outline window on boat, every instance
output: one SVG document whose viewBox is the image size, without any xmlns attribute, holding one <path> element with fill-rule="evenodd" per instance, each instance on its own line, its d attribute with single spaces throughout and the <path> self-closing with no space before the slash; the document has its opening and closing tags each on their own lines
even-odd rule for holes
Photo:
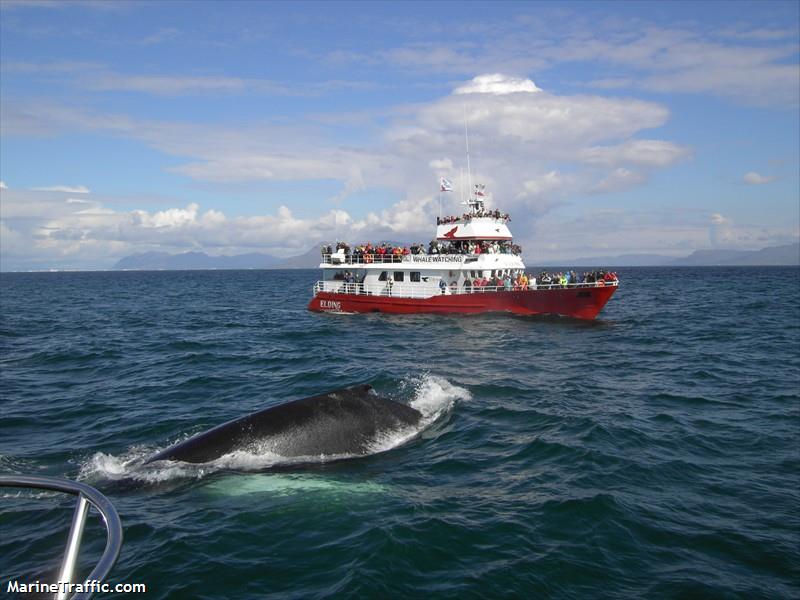
<svg viewBox="0 0 800 600">
<path fill-rule="evenodd" d="M 406 272 L 400 271 L 395 271 L 393 275 L 394 281 L 396 282 L 400 282 L 404 281 L 404 273 Z"/>
<path fill-rule="evenodd" d="M 410 275 L 410 281 L 413 282 L 420 282 L 421 280 L 421 272 L 411 272 Z"/>
<path fill-rule="evenodd" d="M 381 281 L 386 281 L 387 279 L 387 271 L 382 271 L 379 276 L 378 280 Z"/>
</svg>

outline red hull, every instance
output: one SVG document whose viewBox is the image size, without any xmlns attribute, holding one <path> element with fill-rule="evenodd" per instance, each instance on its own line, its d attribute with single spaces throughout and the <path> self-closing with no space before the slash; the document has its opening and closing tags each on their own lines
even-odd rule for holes
<svg viewBox="0 0 800 600">
<path fill-rule="evenodd" d="M 523 315 L 549 314 L 582 319 L 594 319 L 616 291 L 617 286 L 540 289 L 534 290 L 433 296 L 425 299 L 384 296 L 318 292 L 308 305 L 308 310 L 322 312 L 339 312 L 352 313 L 379 312 L 404 314 L 427 313 L 444 314 L 459 313 L 507 312 Z"/>
</svg>

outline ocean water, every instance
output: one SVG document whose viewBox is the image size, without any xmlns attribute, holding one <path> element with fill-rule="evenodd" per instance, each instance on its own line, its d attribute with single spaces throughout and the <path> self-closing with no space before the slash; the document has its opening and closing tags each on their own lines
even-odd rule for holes
<svg viewBox="0 0 800 600">
<path fill-rule="evenodd" d="M 117 272 L 0 274 L 0 472 L 62 476 L 93 484 L 115 503 L 123 522 L 126 542 L 109 582 L 146 583 L 149 598 L 534 598 L 800 598 L 800 268 L 620 268 L 621 287 L 596 321 L 485 315 L 451 317 L 317 314 L 305 311 L 316 271 Z M 427 425 L 412 436 L 387 434 L 371 457 L 296 466 L 276 456 L 233 455 L 207 465 L 141 465 L 151 453 L 212 426 L 264 407 L 366 381 L 381 393 L 421 409 Z M 0 584 L 54 580 L 72 512 L 71 498 L 6 489 L 0 490 Z M 80 569 L 85 576 L 104 546 L 103 532 L 95 515 L 86 532 Z"/>
</svg>

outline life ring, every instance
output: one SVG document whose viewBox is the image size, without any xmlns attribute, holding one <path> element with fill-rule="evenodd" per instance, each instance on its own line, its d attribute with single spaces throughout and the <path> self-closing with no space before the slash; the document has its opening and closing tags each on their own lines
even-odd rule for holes
<svg viewBox="0 0 800 600">
<path fill-rule="evenodd" d="M 602 280 L 597 281 L 596 284 L 599 287 L 605 287 L 605 281 L 601 279 Z"/>
<path fill-rule="evenodd" d="M 365 254 L 364 257 L 364 262 L 368 264 L 373 262 L 374 259 L 372 254 Z"/>
</svg>

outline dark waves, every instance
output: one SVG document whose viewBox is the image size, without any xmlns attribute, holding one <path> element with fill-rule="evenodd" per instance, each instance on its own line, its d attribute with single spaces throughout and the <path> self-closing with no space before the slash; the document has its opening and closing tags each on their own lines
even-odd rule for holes
<svg viewBox="0 0 800 600">
<path fill-rule="evenodd" d="M 0 301 L 0 401 L 3 406 L 0 471 L 48 474 L 84 479 L 111 496 L 126 528 L 126 544 L 112 580 L 147 583 L 152 598 L 355 597 L 701 597 L 790 598 L 800 596 L 800 351 L 800 270 L 779 268 L 623 269 L 621 288 L 595 323 L 495 315 L 453 317 L 309 314 L 304 308 L 316 273 L 303 271 L 3 274 Z M 381 393 L 443 413 L 429 427 L 366 459 L 253 472 L 253 464 L 230 463 L 220 468 L 175 466 L 142 473 L 140 464 L 153 451 L 222 422 L 265 406 L 359 382 L 371 382 Z M 0 503 L 0 575 L 31 580 L 53 573 L 71 512 L 70 505 L 52 497 L 31 498 L 14 490 Z M 88 551 L 100 552 L 99 529 L 87 533 Z"/>
</svg>

